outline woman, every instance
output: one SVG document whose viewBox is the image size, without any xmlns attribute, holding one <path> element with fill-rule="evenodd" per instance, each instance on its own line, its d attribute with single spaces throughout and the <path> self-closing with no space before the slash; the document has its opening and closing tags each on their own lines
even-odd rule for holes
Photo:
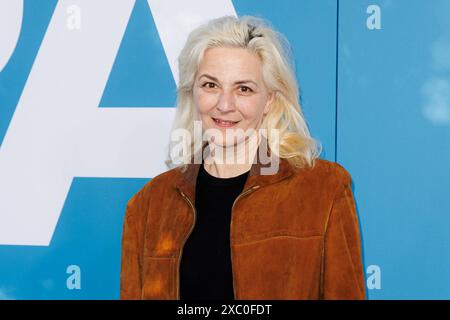
<svg viewBox="0 0 450 320">
<path fill-rule="evenodd" d="M 127 206 L 122 241 L 121 299 L 365 299 L 364 277 L 362 264 L 359 228 L 348 172 L 339 164 L 319 159 L 319 145 L 310 135 L 299 104 L 299 94 L 288 42 L 262 19 L 248 16 L 238 18 L 227 16 L 213 20 L 191 32 L 179 57 L 179 75 L 177 109 L 169 149 L 169 163 L 173 168 L 155 177 L 130 199 Z M 181 142 L 174 143 L 175 137 L 182 137 Z"/>
</svg>

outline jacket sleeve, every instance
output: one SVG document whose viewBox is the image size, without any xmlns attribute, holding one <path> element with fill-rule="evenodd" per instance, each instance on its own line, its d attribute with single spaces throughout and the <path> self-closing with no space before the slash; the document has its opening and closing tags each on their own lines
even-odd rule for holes
<svg viewBox="0 0 450 320">
<path fill-rule="evenodd" d="M 141 299 L 142 281 L 142 270 L 143 242 L 145 229 L 146 209 L 144 205 L 144 198 L 142 195 L 142 189 L 127 202 L 125 215 L 122 232 L 121 272 L 120 275 L 120 299 L 124 300 L 137 299 Z"/>
<path fill-rule="evenodd" d="M 338 185 L 332 206 L 326 226 L 324 238 L 322 273 L 321 279 L 322 299 L 366 299 L 365 292 L 365 282 L 363 268 L 361 249 L 361 243 L 358 220 L 356 210 L 353 194 L 350 185 L 351 179 L 350 175 L 344 168 L 339 165 L 337 169 Z"/>
</svg>

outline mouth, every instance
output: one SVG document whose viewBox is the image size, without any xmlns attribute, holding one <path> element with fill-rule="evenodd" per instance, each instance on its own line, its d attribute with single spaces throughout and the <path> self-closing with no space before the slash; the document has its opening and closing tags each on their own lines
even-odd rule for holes
<svg viewBox="0 0 450 320">
<path fill-rule="evenodd" d="M 226 120 L 215 118 L 212 117 L 212 118 L 216 125 L 220 127 L 227 128 L 233 127 L 238 123 L 241 121 L 236 121 Z"/>
</svg>

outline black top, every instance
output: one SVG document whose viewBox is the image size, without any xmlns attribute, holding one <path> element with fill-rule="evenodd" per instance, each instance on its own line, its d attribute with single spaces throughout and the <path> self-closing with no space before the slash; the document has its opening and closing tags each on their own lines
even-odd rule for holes
<svg viewBox="0 0 450 320">
<path fill-rule="evenodd" d="M 197 178 L 195 204 L 197 216 L 194 227 L 184 246 L 180 263 L 180 299 L 189 300 L 234 300 L 230 244 L 230 228 L 232 203 L 243 190 L 249 171 L 235 177 L 227 178 L 220 178 L 210 175 L 201 164 Z"/>
</svg>

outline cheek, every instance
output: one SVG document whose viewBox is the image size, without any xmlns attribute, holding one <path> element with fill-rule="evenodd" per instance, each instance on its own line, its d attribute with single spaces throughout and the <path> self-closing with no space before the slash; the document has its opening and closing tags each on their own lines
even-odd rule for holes
<svg viewBox="0 0 450 320">
<path fill-rule="evenodd" d="M 214 107 L 216 103 L 216 99 L 214 95 L 210 94 L 208 94 L 197 92 L 194 96 L 194 101 L 198 109 L 201 113 L 207 112 L 212 108 Z"/>
<path fill-rule="evenodd" d="M 258 119 L 263 116 L 264 107 L 265 107 L 264 101 L 258 97 L 255 97 L 250 99 L 250 98 L 245 101 L 242 101 L 241 108 L 240 106 L 240 111 L 243 116 L 246 120 L 251 122 L 260 120 Z"/>
</svg>

